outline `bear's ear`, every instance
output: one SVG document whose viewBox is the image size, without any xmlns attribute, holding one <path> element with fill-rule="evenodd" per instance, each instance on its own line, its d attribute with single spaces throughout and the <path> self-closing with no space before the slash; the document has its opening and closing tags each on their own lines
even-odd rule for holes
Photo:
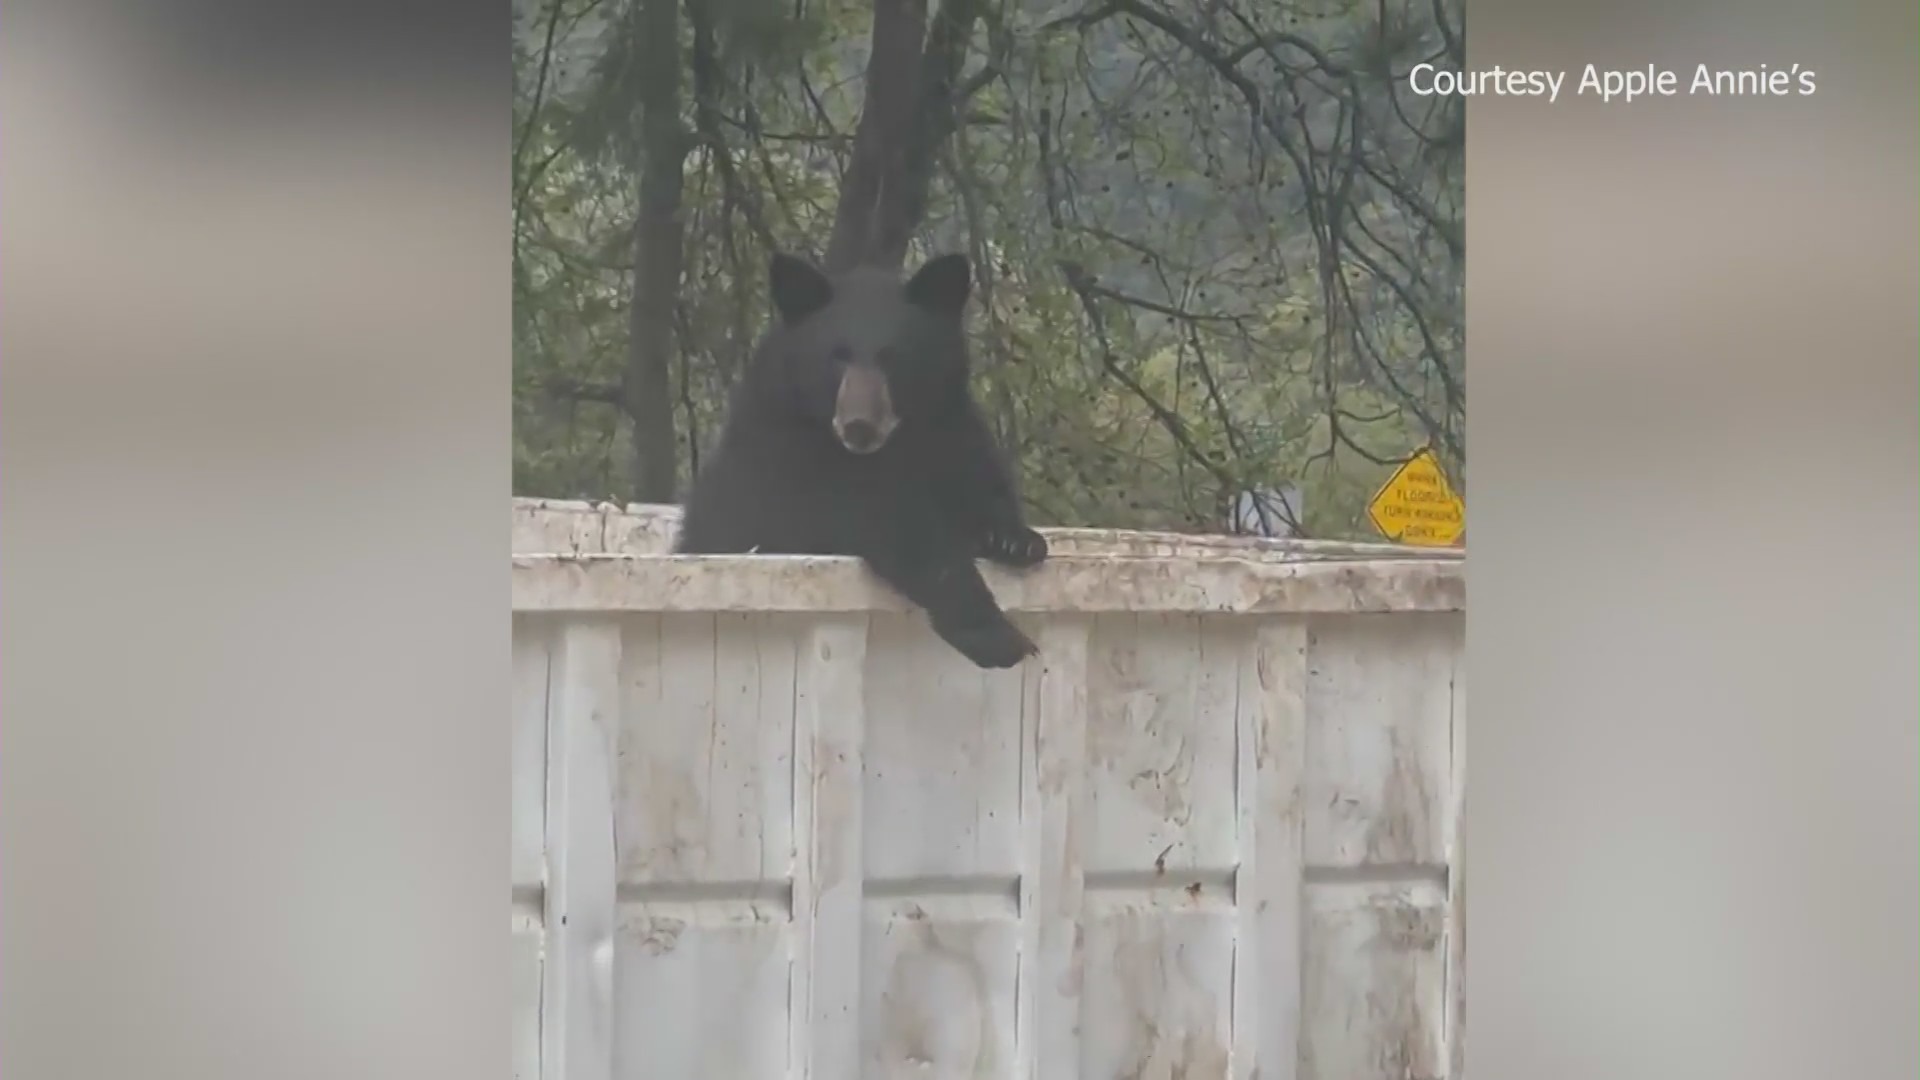
<svg viewBox="0 0 1920 1080">
<path fill-rule="evenodd" d="M 781 320 L 789 324 L 797 323 L 830 303 L 833 295 L 832 284 L 819 269 L 806 260 L 784 253 L 775 253 L 771 260 L 769 271 L 770 295 Z"/>
<path fill-rule="evenodd" d="M 906 296 L 911 303 L 940 315 L 957 317 L 969 299 L 971 286 L 971 268 L 966 254 L 953 253 L 935 258 L 924 264 L 906 284 Z"/>
</svg>

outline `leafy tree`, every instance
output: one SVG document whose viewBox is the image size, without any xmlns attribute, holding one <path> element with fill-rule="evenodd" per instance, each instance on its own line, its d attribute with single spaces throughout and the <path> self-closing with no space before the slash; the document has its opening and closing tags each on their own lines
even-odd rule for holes
<svg viewBox="0 0 1920 1080">
<path fill-rule="evenodd" d="M 1304 489 L 1308 535 L 1368 536 L 1363 502 L 1396 461 L 1431 444 L 1464 491 L 1462 116 L 1459 100 L 1413 98 L 1404 77 L 1415 62 L 1462 63 L 1460 0 L 1251 4 L 1241 0 L 577 0 L 547 0 L 518 14 L 514 111 L 515 489 L 522 494 L 671 501 L 690 479 L 765 318 L 764 267 L 771 250 L 797 250 L 837 267 L 863 261 L 896 268 L 941 249 L 969 251 L 979 276 L 975 325 L 981 397 L 1018 461 L 1036 518 L 1047 523 L 1223 531 L 1236 493 L 1295 484 Z"/>
</svg>

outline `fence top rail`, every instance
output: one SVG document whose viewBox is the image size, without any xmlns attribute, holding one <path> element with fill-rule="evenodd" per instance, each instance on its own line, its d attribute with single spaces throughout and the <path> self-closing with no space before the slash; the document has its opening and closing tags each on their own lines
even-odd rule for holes
<svg viewBox="0 0 1920 1080">
<path fill-rule="evenodd" d="M 981 567 L 1003 607 L 1012 612 L 1218 614 L 1336 614 L 1464 611 L 1466 562 L 1460 558 L 1300 561 L 1184 555 L 1064 554 L 1024 573 Z M 903 612 L 911 606 L 872 577 L 856 559 L 834 557 L 517 554 L 513 557 L 513 604 L 516 612 L 642 613 Z"/>
<path fill-rule="evenodd" d="M 1202 535 L 1140 530 L 1041 527 L 1056 554 L 1215 557 L 1288 561 L 1414 560 L 1420 562 L 1465 561 L 1463 548 L 1424 548 L 1384 543 L 1290 539 L 1229 535 Z M 679 522 L 678 506 L 514 498 L 513 550 L 516 555 L 577 554 L 667 555 Z"/>
</svg>

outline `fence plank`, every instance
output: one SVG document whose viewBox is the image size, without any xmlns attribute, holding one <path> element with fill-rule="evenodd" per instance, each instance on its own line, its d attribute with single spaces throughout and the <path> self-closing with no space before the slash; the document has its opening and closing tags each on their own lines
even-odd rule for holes
<svg viewBox="0 0 1920 1080">
<path fill-rule="evenodd" d="M 612 976 L 616 902 L 611 748 L 619 701 L 620 627 L 613 619 L 573 620 L 559 630 L 548 729 L 546 932 L 548 947 L 544 965 L 542 1075 L 551 1080 L 611 1080 L 613 1023 Z"/>
<path fill-rule="evenodd" d="M 863 760 L 867 617 L 838 615 L 814 622 L 803 639 L 797 666 L 795 725 L 796 856 L 793 883 L 795 946 L 793 1009 L 793 1059 L 800 1080 L 838 1080 L 860 1076 L 862 931 L 864 884 L 862 837 Z"/>
</svg>

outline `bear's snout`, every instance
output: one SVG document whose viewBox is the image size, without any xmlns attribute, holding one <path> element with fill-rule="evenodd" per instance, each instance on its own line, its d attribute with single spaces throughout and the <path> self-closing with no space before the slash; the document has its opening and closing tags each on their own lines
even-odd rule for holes
<svg viewBox="0 0 1920 1080">
<path fill-rule="evenodd" d="M 840 438 L 847 448 L 860 453 L 871 452 L 881 444 L 882 438 L 874 425 L 864 420 L 851 420 L 842 425 L 840 431 Z"/>
<path fill-rule="evenodd" d="M 894 411 L 885 374 L 879 368 L 866 364 L 853 364 L 844 369 L 837 396 L 833 425 L 837 437 L 845 448 L 857 454 L 867 454 L 880 450 L 897 426 L 898 419 Z"/>
</svg>

